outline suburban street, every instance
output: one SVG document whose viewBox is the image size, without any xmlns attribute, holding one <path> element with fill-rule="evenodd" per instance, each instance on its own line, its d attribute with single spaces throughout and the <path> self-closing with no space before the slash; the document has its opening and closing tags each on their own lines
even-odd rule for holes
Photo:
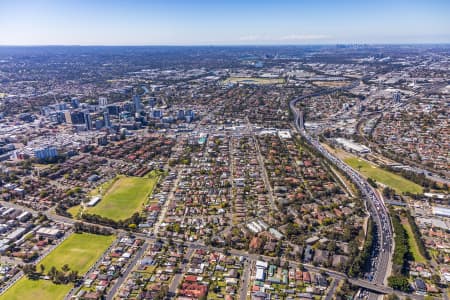
<svg viewBox="0 0 450 300">
<path fill-rule="evenodd" d="M 134 256 L 134 257 L 129 263 L 124 273 L 119 277 L 111 288 L 109 292 L 106 297 L 106 299 L 110 300 L 114 298 L 114 296 L 127 277 L 138 261 L 141 258 L 148 246 L 148 243 L 144 243 Z"/>
</svg>

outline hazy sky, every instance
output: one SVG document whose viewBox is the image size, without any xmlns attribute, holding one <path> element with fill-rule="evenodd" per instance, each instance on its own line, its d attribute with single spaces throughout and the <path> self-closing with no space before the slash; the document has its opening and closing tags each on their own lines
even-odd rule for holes
<svg viewBox="0 0 450 300">
<path fill-rule="evenodd" d="M 248 44 L 313 44 L 336 43 L 417 43 L 450 42 L 450 0 L 397 1 L 357 0 L 321 0 L 297 1 L 279 0 L 268 1 L 262 0 L 210 0 L 206 1 L 186 0 L 56 0 L 0 0 L 0 45 L 175 45 Z"/>
</svg>

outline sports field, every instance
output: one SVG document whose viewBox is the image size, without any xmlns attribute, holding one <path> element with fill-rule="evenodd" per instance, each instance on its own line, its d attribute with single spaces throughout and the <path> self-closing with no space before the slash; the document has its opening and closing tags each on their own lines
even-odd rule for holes
<svg viewBox="0 0 450 300">
<path fill-rule="evenodd" d="M 65 295 L 69 292 L 73 285 L 58 285 L 53 283 L 49 280 L 33 280 L 22 278 L 9 289 L 2 295 L 0 296 L 0 300 L 19 300 L 30 299 L 37 300 L 60 299 L 64 299 Z"/>
<path fill-rule="evenodd" d="M 81 275 L 88 271 L 89 269 L 102 254 L 111 244 L 115 238 L 114 236 L 107 236 L 84 233 L 82 234 L 73 234 L 69 237 L 38 264 L 37 269 L 39 273 L 41 264 L 45 266 L 45 273 L 53 266 L 60 270 L 64 264 L 68 264 L 71 270 L 77 270 Z M 33 280 L 23 277 L 0 297 L 0 300 L 7 299 L 17 300 L 28 299 L 38 300 L 57 299 L 63 299 L 73 286 L 72 284 L 62 285 L 57 285 L 48 280 Z"/>
<path fill-rule="evenodd" d="M 45 266 L 46 270 L 48 270 L 53 266 L 60 268 L 67 263 L 72 270 L 76 270 L 81 274 L 86 272 L 109 246 L 115 238 L 113 235 L 107 236 L 84 233 L 82 234 L 73 234 L 69 237 L 39 263 Z"/>
<path fill-rule="evenodd" d="M 317 86 L 322 87 L 341 87 L 345 86 L 349 84 L 349 82 L 345 81 L 313 81 L 312 83 Z"/>
<path fill-rule="evenodd" d="M 158 174 L 151 174 L 150 176 L 142 177 L 120 177 L 113 182 L 103 193 L 101 201 L 96 206 L 87 208 L 85 211 L 91 214 L 96 214 L 116 221 L 126 219 L 133 215 L 133 213 L 140 211 L 143 205 L 151 194 L 158 180 L 159 176 Z"/>
<path fill-rule="evenodd" d="M 236 83 L 247 84 L 257 84 L 261 85 L 268 84 L 280 84 L 284 83 L 284 79 L 282 78 L 272 78 L 252 77 L 231 77 L 226 79 L 224 82 L 227 83 L 233 83 L 238 84 Z"/>
<path fill-rule="evenodd" d="M 398 175 L 382 169 L 372 164 L 365 160 L 352 156 L 344 159 L 344 161 L 356 170 L 361 172 L 365 177 L 370 177 L 380 183 L 388 186 L 395 190 L 399 193 L 409 192 L 414 194 L 418 194 L 424 192 L 421 186 Z"/>
</svg>

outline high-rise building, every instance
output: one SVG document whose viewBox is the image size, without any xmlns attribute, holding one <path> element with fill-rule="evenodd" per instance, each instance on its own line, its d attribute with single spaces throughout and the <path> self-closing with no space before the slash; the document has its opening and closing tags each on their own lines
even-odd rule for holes
<svg viewBox="0 0 450 300">
<path fill-rule="evenodd" d="M 190 122 L 195 119 L 195 112 L 193 110 L 189 109 L 190 110 L 186 110 L 185 113 L 186 120 L 189 122 Z M 188 120 L 189 118 L 189 121 Z"/>
<path fill-rule="evenodd" d="M 107 145 L 108 141 L 106 134 L 105 136 L 98 137 L 97 140 L 98 145 L 105 146 L 103 145 Z"/>
<path fill-rule="evenodd" d="M 78 98 L 75 97 L 71 99 L 71 104 L 72 108 L 76 109 L 79 108 L 80 103 Z"/>
<path fill-rule="evenodd" d="M 56 124 L 60 124 L 64 122 L 65 117 L 64 113 L 60 111 L 56 111 L 49 114 L 49 118 L 51 122 Z"/>
<path fill-rule="evenodd" d="M 65 121 L 67 124 L 71 124 L 73 123 L 72 121 L 71 112 L 69 111 L 65 111 L 64 113 Z"/>
<path fill-rule="evenodd" d="M 134 102 L 127 102 L 123 103 L 120 109 L 120 112 L 131 112 L 135 111 L 135 107 Z"/>
<path fill-rule="evenodd" d="M 104 126 L 104 121 L 101 119 L 96 119 L 94 125 L 95 125 L 95 129 L 98 130 L 102 129 L 105 125 Z"/>
<path fill-rule="evenodd" d="M 55 106 L 55 109 L 59 111 L 66 110 L 67 108 L 67 106 L 65 102 L 61 102 L 59 104 L 58 102 Z"/>
<path fill-rule="evenodd" d="M 400 102 L 401 97 L 400 92 L 398 92 L 398 91 L 394 93 L 393 96 L 393 101 L 396 103 Z"/>
<path fill-rule="evenodd" d="M 54 147 L 47 147 L 43 148 L 39 148 L 34 150 L 34 156 L 38 159 L 46 159 L 56 157 L 58 154 L 57 149 Z"/>
<path fill-rule="evenodd" d="M 78 111 L 73 111 L 70 113 L 72 124 L 84 124 L 86 123 L 86 119 L 85 117 L 86 113 L 84 111 L 76 110 Z"/>
<path fill-rule="evenodd" d="M 106 106 L 108 103 L 108 101 L 106 97 L 99 97 L 98 101 L 98 105 L 102 107 Z"/>
<path fill-rule="evenodd" d="M 185 116 L 184 110 L 179 110 L 177 114 L 177 119 L 180 120 L 184 120 Z"/>
<path fill-rule="evenodd" d="M 153 110 L 151 116 L 153 118 L 162 118 L 163 116 L 163 114 L 161 110 Z"/>
<path fill-rule="evenodd" d="M 140 96 L 136 95 L 134 95 L 133 98 L 133 103 L 135 112 L 140 112 L 142 110 L 142 106 Z"/>
<path fill-rule="evenodd" d="M 106 128 L 110 128 L 111 127 L 111 123 L 109 113 L 110 112 L 107 111 L 103 112 L 103 115 L 104 125 Z"/>
<path fill-rule="evenodd" d="M 87 112 L 84 113 L 84 117 L 86 128 L 87 130 L 91 130 L 93 129 L 92 120 L 90 114 Z"/>
<path fill-rule="evenodd" d="M 112 115 L 118 115 L 120 112 L 120 107 L 117 105 L 115 105 L 111 104 L 106 107 L 106 108 L 109 114 Z"/>
</svg>

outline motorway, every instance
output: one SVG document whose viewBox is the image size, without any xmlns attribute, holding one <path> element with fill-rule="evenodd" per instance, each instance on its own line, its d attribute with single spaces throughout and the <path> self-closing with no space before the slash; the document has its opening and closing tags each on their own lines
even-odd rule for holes
<svg viewBox="0 0 450 300">
<path fill-rule="evenodd" d="M 318 140 L 312 137 L 304 128 L 304 112 L 299 110 L 295 105 L 300 101 L 307 98 L 315 97 L 340 91 L 352 89 L 358 85 L 360 81 L 356 81 L 346 87 L 327 89 L 310 94 L 295 98 L 290 101 L 289 105 L 294 117 L 295 128 L 305 140 L 319 152 L 339 169 L 348 176 L 359 189 L 365 201 L 368 210 L 373 219 L 378 236 L 378 240 L 381 252 L 372 254 L 373 269 L 372 274 L 369 274 L 369 280 L 376 285 L 382 286 L 385 282 L 389 264 L 391 259 L 393 246 L 392 241 L 393 238 L 392 227 L 387 209 L 379 196 L 361 175 L 351 168 L 341 160 L 334 156 L 323 147 Z M 377 295 L 371 295 L 368 299 L 376 299 Z"/>
</svg>

